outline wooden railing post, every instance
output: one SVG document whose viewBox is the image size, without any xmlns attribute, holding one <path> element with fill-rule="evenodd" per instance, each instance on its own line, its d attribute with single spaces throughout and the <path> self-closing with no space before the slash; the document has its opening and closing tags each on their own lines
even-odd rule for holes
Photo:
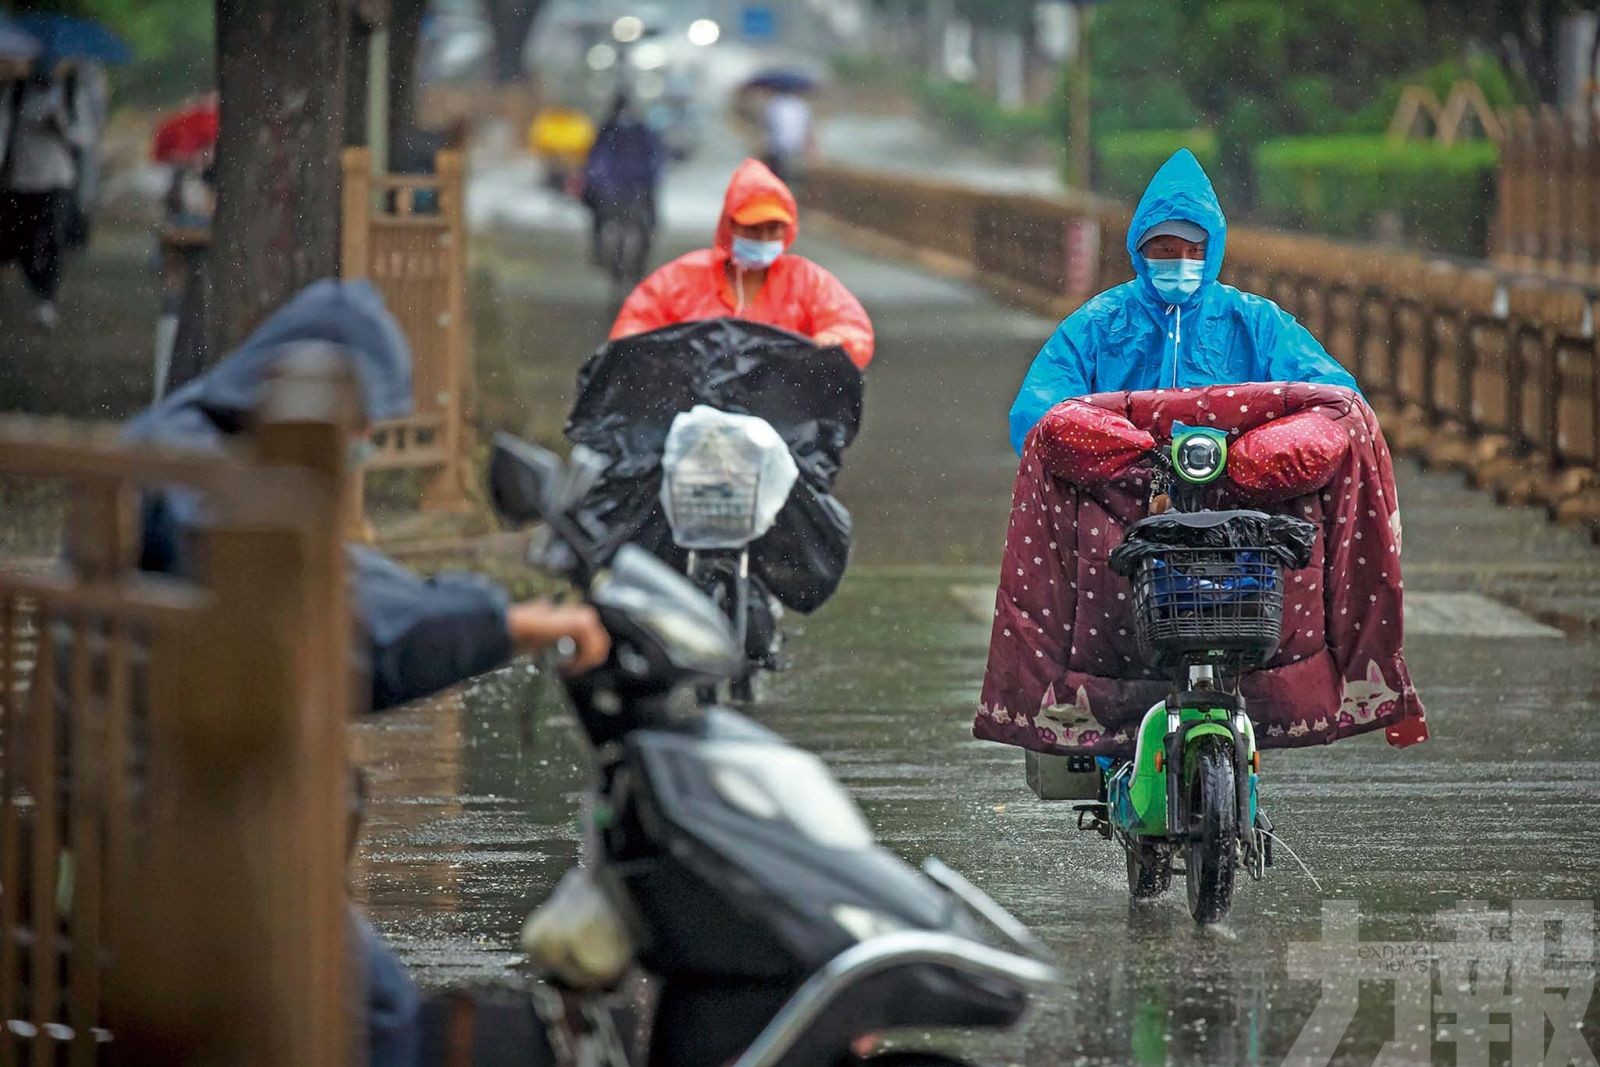
<svg viewBox="0 0 1600 1067">
<path fill-rule="evenodd" d="M 433 473 L 424 492 L 423 507 L 430 510 L 458 510 L 465 507 L 465 448 L 464 403 L 470 375 L 467 366 L 471 356 L 467 345 L 466 258 L 466 228 L 464 206 L 464 166 L 460 151 L 441 151 L 435 160 L 440 215 L 445 225 L 446 265 L 442 280 L 445 287 L 445 342 L 442 353 L 445 366 L 441 367 L 444 463 Z"/>
<path fill-rule="evenodd" d="M 119 1063 L 334 1067 L 355 1062 L 358 1049 L 343 881 L 347 724 L 351 702 L 349 623 L 340 540 L 347 445 L 354 418 L 354 385 L 341 365 L 292 365 L 268 387 L 252 440 L 262 466 L 292 471 L 294 514 L 267 516 L 253 498 L 256 486 L 226 486 L 213 519 L 198 534 L 197 556 L 212 605 L 179 630 L 159 635 L 151 656 L 148 791 L 153 806 L 127 895 L 139 922 L 123 924 L 123 939 L 115 948 Z"/>
<path fill-rule="evenodd" d="M 341 248 L 340 269 L 341 277 L 348 279 L 369 277 L 371 272 L 370 249 L 372 179 L 369 149 L 362 147 L 344 148 L 341 158 L 343 173 L 341 225 Z"/>
</svg>

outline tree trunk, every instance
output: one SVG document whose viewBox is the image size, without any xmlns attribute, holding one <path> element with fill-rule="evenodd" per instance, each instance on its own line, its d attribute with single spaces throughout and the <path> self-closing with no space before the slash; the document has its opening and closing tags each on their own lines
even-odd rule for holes
<svg viewBox="0 0 1600 1067">
<path fill-rule="evenodd" d="M 212 242 L 213 333 L 210 349 L 214 359 L 235 345 L 264 317 L 310 281 L 339 273 L 340 154 L 344 128 L 348 19 L 346 0 L 216 0 L 216 14 L 221 123 L 217 154 L 217 203 Z"/>
<path fill-rule="evenodd" d="M 486 0 L 485 5 L 492 30 L 496 80 L 501 83 L 519 80 L 523 76 L 522 53 L 532 24 L 543 0 Z"/>
<path fill-rule="evenodd" d="M 394 160 L 403 157 L 403 146 L 417 125 L 416 71 L 421 22 L 429 0 L 392 0 L 389 33 L 389 159 Z"/>
<path fill-rule="evenodd" d="M 361 19 L 353 19 L 351 23 L 346 42 L 344 144 L 351 146 L 362 146 L 367 144 L 368 81 L 370 74 L 370 52 L 373 28 Z"/>
<path fill-rule="evenodd" d="M 1553 105 L 1557 102 L 1558 80 L 1558 42 L 1556 30 L 1557 21 L 1555 0 L 1539 0 L 1523 8 L 1523 27 L 1522 38 L 1525 43 L 1525 58 L 1529 76 L 1540 102 Z"/>
</svg>

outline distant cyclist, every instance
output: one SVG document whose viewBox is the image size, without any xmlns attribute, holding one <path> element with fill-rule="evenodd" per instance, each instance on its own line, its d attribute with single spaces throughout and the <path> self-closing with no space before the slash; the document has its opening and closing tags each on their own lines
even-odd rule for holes
<svg viewBox="0 0 1600 1067">
<path fill-rule="evenodd" d="M 637 277 L 646 262 L 656 223 L 656 195 L 665 156 L 660 138 L 645 122 L 626 93 L 617 94 L 610 115 L 597 134 L 584 169 L 583 199 L 591 211 L 594 262 L 605 265 L 606 253 L 603 240 L 608 222 L 623 221 L 631 227 L 639 246 L 631 250 L 636 260 Z"/>
</svg>

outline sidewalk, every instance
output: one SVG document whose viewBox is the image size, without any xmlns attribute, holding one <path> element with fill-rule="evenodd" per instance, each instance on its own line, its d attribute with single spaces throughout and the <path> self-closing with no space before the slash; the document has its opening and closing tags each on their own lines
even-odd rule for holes
<svg viewBox="0 0 1600 1067">
<path fill-rule="evenodd" d="M 128 222 L 104 222 L 96 227 L 89 249 L 67 255 L 57 301 L 61 320 L 54 331 L 40 328 L 31 317 L 35 299 L 13 265 L 0 265 L 0 323 L 5 323 L 5 358 L 0 360 L 0 412 L 66 416 L 78 419 L 121 420 L 150 402 L 155 323 L 160 301 L 153 230 Z"/>
</svg>

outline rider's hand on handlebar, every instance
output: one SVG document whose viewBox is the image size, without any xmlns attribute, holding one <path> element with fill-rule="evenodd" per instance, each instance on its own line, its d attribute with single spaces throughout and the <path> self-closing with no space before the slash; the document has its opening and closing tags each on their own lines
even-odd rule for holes
<svg viewBox="0 0 1600 1067">
<path fill-rule="evenodd" d="M 513 641 L 520 650 L 537 653 L 550 648 L 564 639 L 569 639 L 575 650 L 561 666 L 564 673 L 581 674 L 602 665 L 609 655 L 611 640 L 594 609 L 586 604 L 560 605 L 545 601 L 529 601 L 510 606 L 507 613 L 507 625 Z"/>
</svg>

